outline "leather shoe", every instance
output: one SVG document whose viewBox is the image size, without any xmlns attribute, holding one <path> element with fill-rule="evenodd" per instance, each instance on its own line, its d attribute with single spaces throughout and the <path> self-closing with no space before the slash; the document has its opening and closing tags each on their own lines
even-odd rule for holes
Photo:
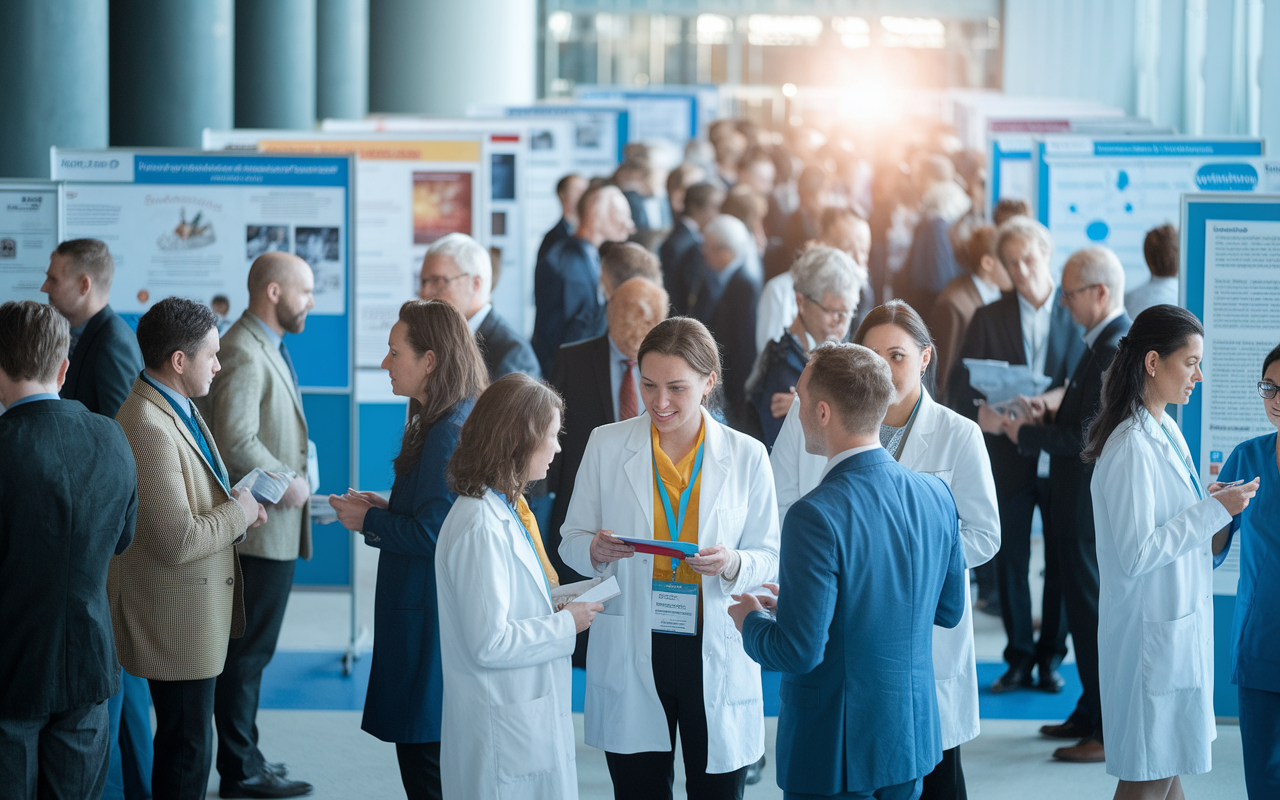
<svg viewBox="0 0 1280 800">
<path fill-rule="evenodd" d="M 1039 680 L 1035 687 L 1040 691 L 1057 694 L 1061 692 L 1065 685 L 1065 681 L 1058 672 L 1054 669 L 1043 666 L 1039 668 Z"/>
<path fill-rule="evenodd" d="M 278 777 L 282 778 L 286 777 L 288 773 L 288 766 L 282 762 L 266 762 L 264 765 L 264 771 L 275 775 Z"/>
<path fill-rule="evenodd" d="M 310 793 L 313 788 L 311 784 L 305 782 L 288 780 L 272 772 L 265 772 L 257 776 L 240 782 L 222 782 L 219 793 L 222 798 L 285 798 L 302 796 Z"/>
<path fill-rule="evenodd" d="M 1074 715 L 1061 724 L 1055 725 L 1044 725 L 1039 729 L 1039 733 L 1047 738 L 1077 740 L 1088 737 L 1092 732 L 1092 727 Z"/>
<path fill-rule="evenodd" d="M 1011 667 L 992 684 L 989 691 L 995 695 L 1033 686 L 1032 678 L 1028 667 Z"/>
<path fill-rule="evenodd" d="M 1054 751 L 1053 758 L 1061 761 L 1073 763 L 1100 763 L 1105 761 L 1104 744 L 1092 738 L 1084 738 L 1077 745 L 1059 748 Z"/>
<path fill-rule="evenodd" d="M 762 775 L 762 770 L 766 762 L 766 757 L 762 756 L 758 761 L 753 764 L 748 766 L 745 781 L 746 785 L 754 785 L 760 782 Z"/>
</svg>

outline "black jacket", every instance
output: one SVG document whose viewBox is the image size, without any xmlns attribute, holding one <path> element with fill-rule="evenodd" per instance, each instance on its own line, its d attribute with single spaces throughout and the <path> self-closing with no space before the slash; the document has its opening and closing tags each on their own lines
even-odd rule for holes
<svg viewBox="0 0 1280 800">
<path fill-rule="evenodd" d="M 757 279 L 749 275 L 743 267 L 739 267 L 729 278 L 718 298 L 708 296 L 708 284 L 704 282 L 693 292 L 694 303 L 690 314 L 706 324 L 721 349 L 722 361 L 722 373 L 719 377 L 725 402 L 725 416 L 730 426 L 740 431 L 749 432 L 754 428 L 749 421 L 755 411 L 747 406 L 745 384 L 752 371 L 757 355 L 755 334 L 757 309 L 761 288 Z"/>
<path fill-rule="evenodd" d="M 488 371 L 491 382 L 507 374 L 518 372 L 527 374 L 536 379 L 541 379 L 542 373 L 532 347 L 495 309 L 491 308 L 489 313 L 476 330 L 476 339 Z"/>
<path fill-rule="evenodd" d="M 536 263 L 544 258 L 554 244 L 570 235 L 571 231 L 567 222 L 563 217 L 544 236 L 538 250 Z"/>
<path fill-rule="evenodd" d="M 0 416 L 0 621 L 0 718 L 40 716 L 100 702 L 119 691 L 120 681 L 106 587 L 109 560 L 132 542 L 138 504 L 136 464 L 127 438 L 117 422 L 89 411 L 79 402 L 64 400 L 38 400 L 13 407 Z"/>
<path fill-rule="evenodd" d="M 143 368 L 143 361 L 134 331 L 108 305 L 90 319 L 70 355 L 68 373 L 59 395 L 64 399 L 79 401 L 91 412 L 114 418 Z"/>
<path fill-rule="evenodd" d="M 543 373 L 549 373 L 560 346 L 600 335 L 607 327 L 599 285 L 600 275 L 598 252 L 592 244 L 575 236 L 568 236 L 553 246 L 536 267 L 534 291 L 536 311 L 534 331 L 531 343 Z"/>
<path fill-rule="evenodd" d="M 685 275 L 680 269 L 681 260 L 691 248 L 699 247 L 701 242 L 700 235 L 696 233 L 682 220 L 677 220 L 674 224 L 672 231 L 659 247 L 658 253 L 663 274 L 663 282 L 672 303 L 676 303 L 677 297 L 686 298 L 688 293 L 688 283 Z"/>
</svg>

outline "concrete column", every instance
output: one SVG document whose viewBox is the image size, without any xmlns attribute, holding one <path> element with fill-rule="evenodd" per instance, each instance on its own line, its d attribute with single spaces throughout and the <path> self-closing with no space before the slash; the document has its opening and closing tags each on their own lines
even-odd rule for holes
<svg viewBox="0 0 1280 800">
<path fill-rule="evenodd" d="M 108 0 L 5 0 L 0 3 L 0 29 L 3 33 L 3 43 L 0 47 L 0 177 L 48 178 L 50 168 L 49 146 L 93 148 L 105 147 L 108 142 Z"/>
<path fill-rule="evenodd" d="M 369 0 L 317 0 L 317 113 L 319 118 L 362 119 L 368 113 L 369 67 Z"/>
<path fill-rule="evenodd" d="M 370 0 L 370 109 L 375 112 L 461 116 L 472 104 L 528 104 L 535 100 L 537 22 L 536 3 L 528 0 Z"/>
<path fill-rule="evenodd" d="M 235 0 L 235 127 L 243 128 L 312 129 L 316 121 L 317 17 L 317 0 Z"/>
<path fill-rule="evenodd" d="M 233 0 L 111 0 L 110 16 L 111 48 L 110 58 L 111 138 L 112 146 L 164 146 L 200 148 L 203 128 L 226 129 L 233 127 Z"/>
</svg>

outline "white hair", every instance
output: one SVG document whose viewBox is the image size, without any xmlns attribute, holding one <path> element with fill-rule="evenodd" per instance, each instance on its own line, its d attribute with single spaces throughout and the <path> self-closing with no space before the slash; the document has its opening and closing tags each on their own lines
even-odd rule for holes
<svg viewBox="0 0 1280 800">
<path fill-rule="evenodd" d="M 1006 243 L 1014 238 L 1034 242 L 1039 246 L 1044 256 L 1048 258 L 1053 253 L 1053 244 L 1050 232 L 1043 224 L 1025 215 L 1019 215 L 1008 218 L 997 230 L 996 254 L 1003 264 L 1003 253 Z"/>
<path fill-rule="evenodd" d="M 972 201 L 968 194 L 958 184 L 951 180 L 936 182 L 926 190 L 922 198 L 921 205 L 922 215 L 927 218 L 940 218 L 952 224 L 965 215 L 971 209 Z"/>
<path fill-rule="evenodd" d="M 1079 278 L 1082 286 L 1101 285 L 1107 287 L 1109 303 L 1108 311 L 1115 311 L 1123 307 L 1125 287 L 1125 272 L 1122 264 L 1114 252 L 1105 246 L 1093 246 L 1076 251 L 1070 256 L 1064 268 L 1074 266 L 1079 269 Z"/>
<path fill-rule="evenodd" d="M 816 245 L 808 248 L 799 255 L 790 269 L 796 291 L 818 303 L 822 302 L 826 294 L 831 294 L 844 298 L 849 305 L 856 307 L 868 278 L 867 271 L 859 265 L 844 251 L 824 245 Z"/>
<path fill-rule="evenodd" d="M 759 271 L 759 255 L 755 238 L 744 222 L 736 217 L 725 214 L 720 214 L 707 223 L 702 230 L 705 239 L 710 239 L 735 252 L 735 261 L 740 262 L 750 273 L 755 274 Z"/>
<path fill-rule="evenodd" d="M 449 256 L 463 274 L 481 278 L 480 294 L 486 299 L 490 296 L 492 285 L 492 263 L 488 251 L 472 237 L 461 233 L 450 233 L 437 240 L 428 247 L 424 260 L 434 255 Z"/>
</svg>

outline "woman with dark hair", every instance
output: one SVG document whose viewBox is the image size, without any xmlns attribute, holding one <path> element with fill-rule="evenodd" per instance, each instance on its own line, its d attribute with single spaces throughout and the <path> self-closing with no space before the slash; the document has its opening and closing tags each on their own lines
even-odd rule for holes
<svg viewBox="0 0 1280 800">
<path fill-rule="evenodd" d="M 435 556 L 439 531 L 456 497 L 445 483 L 445 470 L 471 407 L 487 383 L 486 367 L 463 316 L 450 304 L 435 300 L 405 302 L 389 335 L 389 353 L 382 362 L 396 395 L 412 399 L 422 408 L 406 425 L 399 454 L 393 462 L 395 477 L 389 500 L 372 492 L 352 490 L 329 499 L 344 527 L 363 534 L 367 545 L 380 549 L 375 600 L 375 640 L 362 728 L 383 741 L 395 743 L 403 783 L 409 799 L 440 798 L 441 664 L 437 613 Z"/>
<path fill-rule="evenodd" d="M 1223 560 L 1235 531 L 1240 530 L 1240 578 L 1236 599 L 1232 635 L 1231 681 L 1238 686 L 1240 728 L 1247 790 L 1251 798 L 1280 797 L 1280 668 L 1280 550 L 1280 442 L 1275 431 L 1238 444 L 1227 459 L 1217 479 L 1222 485 L 1259 478 L 1261 487 L 1255 501 L 1233 519 L 1229 541 L 1214 563 Z M 1268 423 L 1280 430 L 1280 345 L 1266 355 L 1257 388 Z"/>
<path fill-rule="evenodd" d="M 1091 482 L 1099 572 L 1099 676 L 1108 773 L 1119 778 L 1115 798 L 1183 798 L 1179 775 L 1205 773 L 1211 768 L 1211 742 L 1217 737 L 1213 707 L 1213 661 L 1212 552 L 1223 550 L 1232 516 L 1241 513 L 1258 488 L 1258 481 L 1228 487 L 1215 482 L 1204 489 L 1180 429 L 1163 413 L 1167 404 L 1186 404 L 1202 376 L 1203 326 L 1189 311 L 1170 305 L 1157 305 L 1138 315 L 1104 376 L 1100 411 L 1088 430 L 1083 460 L 1097 462 Z"/>
<path fill-rule="evenodd" d="M 557 612 L 550 595 L 557 576 L 546 557 L 537 525 L 523 495 L 530 483 L 542 479 L 559 448 L 563 403 L 556 391 L 526 375 L 514 372 L 497 380 L 482 394 L 464 425 L 448 469 L 450 484 L 458 496 L 441 529 L 437 552 L 439 612 L 443 675 L 441 781 L 445 797 L 490 800 L 577 799 L 575 737 L 571 714 L 571 658 L 578 633 L 588 628 L 601 604 L 570 602 Z"/>
<path fill-rule="evenodd" d="M 621 592 L 594 621 L 587 652 L 585 739 L 592 746 L 605 750 L 616 799 L 671 797 L 675 739 L 679 728 L 689 798 L 742 798 L 747 770 L 764 752 L 763 702 L 759 666 L 744 653 L 741 637 L 727 612 L 732 597 L 775 577 L 778 564 L 779 531 L 773 485 L 763 444 L 716 421 L 705 407 L 720 374 L 719 352 L 707 328 L 693 318 L 675 317 L 660 323 L 647 334 L 638 352 L 644 415 L 596 429 L 587 446 L 561 534 L 560 554 L 568 566 L 583 575 L 615 575 Z M 638 549 L 617 537 L 655 541 Z"/>
<path fill-rule="evenodd" d="M 933 376 L 933 346 L 927 326 L 915 309 L 898 299 L 871 310 L 855 334 L 853 342 L 867 347 L 889 363 L 896 395 L 881 426 L 881 445 L 907 469 L 940 477 L 951 489 L 957 506 L 959 529 L 968 569 L 992 560 L 1000 546 L 1000 522 L 994 480 L 982 434 L 975 423 L 934 401 L 929 391 Z M 979 734 L 978 690 L 970 604 L 967 596 L 961 622 L 954 628 L 933 627 L 933 659 L 944 759 L 923 781 L 922 799 L 933 800 L 964 798 L 966 794 L 959 747 Z M 771 456 L 782 519 L 792 504 L 819 485 L 827 460 L 806 450 L 797 401 L 791 406 Z"/>
</svg>

